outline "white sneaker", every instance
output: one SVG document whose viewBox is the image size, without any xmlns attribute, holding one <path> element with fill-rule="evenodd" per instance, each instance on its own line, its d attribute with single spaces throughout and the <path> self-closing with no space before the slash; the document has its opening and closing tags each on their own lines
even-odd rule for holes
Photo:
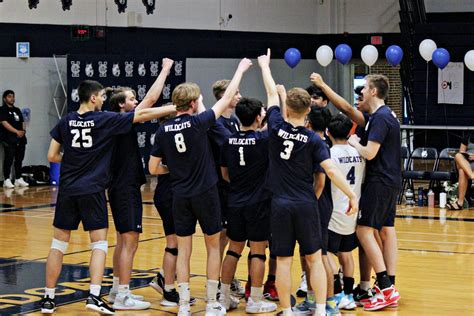
<svg viewBox="0 0 474 316">
<path fill-rule="evenodd" d="M 179 308 L 177 316 L 191 316 L 191 313 L 190 304 L 182 304 L 184 305 L 179 305 Z"/>
<path fill-rule="evenodd" d="M 130 294 L 124 295 L 126 296 L 118 295 L 116 296 L 115 301 L 112 307 L 116 310 L 141 310 L 148 309 L 151 305 L 151 303 L 143 301 L 133 299 Z"/>
<path fill-rule="evenodd" d="M 217 302 L 212 302 L 214 303 L 207 303 L 206 305 L 206 309 L 205 316 L 217 316 L 226 315 L 226 310 L 221 304 Z"/>
<path fill-rule="evenodd" d="M 4 189 L 5 188 L 11 189 L 15 187 L 12 183 L 10 179 L 8 178 L 9 179 L 5 179 L 3 185 Z"/>
<path fill-rule="evenodd" d="M 30 185 L 25 181 L 22 179 L 24 178 L 18 178 L 20 179 L 16 179 L 14 185 L 16 186 L 23 187 L 27 187 Z"/>
<path fill-rule="evenodd" d="M 119 292 L 111 290 L 109 293 L 108 298 L 108 302 L 112 304 L 114 303 Z M 129 291 L 129 296 L 133 299 L 139 301 L 143 301 L 144 299 L 145 298 L 141 295 L 137 295 L 130 292 Z"/>
<path fill-rule="evenodd" d="M 241 282 L 237 279 L 234 278 L 231 283 L 231 291 L 232 295 L 236 297 L 241 298 L 245 296 L 245 289 L 241 284 Z"/>
<path fill-rule="evenodd" d="M 250 296 L 249 298 L 246 305 L 246 313 L 256 314 L 257 313 L 267 313 L 275 311 L 277 309 L 277 305 L 275 303 L 266 301 L 265 300 L 261 300 L 257 302 L 253 301 L 253 300 Z"/>
<path fill-rule="evenodd" d="M 299 288 L 298 288 L 296 293 L 297 295 L 297 297 L 306 297 L 308 289 L 307 285 L 307 281 L 305 272 L 304 271 L 301 277 L 301 282 Z"/>
<path fill-rule="evenodd" d="M 232 310 L 237 308 L 239 303 L 240 302 L 238 298 L 237 298 L 232 295 L 230 295 L 227 297 L 221 293 L 220 297 L 219 298 L 219 302 L 227 311 Z"/>
</svg>

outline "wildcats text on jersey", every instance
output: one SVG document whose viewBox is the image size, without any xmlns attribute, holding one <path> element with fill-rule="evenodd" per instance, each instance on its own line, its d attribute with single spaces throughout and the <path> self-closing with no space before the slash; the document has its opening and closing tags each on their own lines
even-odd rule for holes
<svg viewBox="0 0 474 316">
<path fill-rule="evenodd" d="M 95 125 L 95 124 L 94 120 L 82 121 L 70 120 L 69 122 L 69 126 L 72 127 L 94 127 Z"/>
<path fill-rule="evenodd" d="M 362 162 L 362 157 L 360 156 L 348 156 L 344 157 L 338 157 L 339 164 L 340 163 L 357 163 Z"/>
<path fill-rule="evenodd" d="M 191 127 L 191 122 L 189 121 L 185 121 L 187 122 L 180 123 L 178 124 L 168 125 L 163 128 L 165 128 L 165 132 L 169 132 L 178 131 Z"/>
<path fill-rule="evenodd" d="M 279 129 L 278 134 L 278 136 L 284 139 L 287 139 L 294 140 L 306 143 L 308 142 L 308 137 L 307 135 L 299 134 L 292 134 L 282 129 Z"/>
<path fill-rule="evenodd" d="M 256 143 L 256 139 L 254 138 L 247 138 L 243 139 L 235 138 L 229 138 L 229 145 L 255 145 Z"/>
</svg>

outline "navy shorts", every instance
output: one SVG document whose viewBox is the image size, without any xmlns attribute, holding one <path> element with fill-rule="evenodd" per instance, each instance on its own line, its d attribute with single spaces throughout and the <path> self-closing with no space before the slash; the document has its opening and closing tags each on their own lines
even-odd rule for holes
<svg viewBox="0 0 474 316">
<path fill-rule="evenodd" d="M 322 251 L 322 255 L 326 255 L 328 250 L 328 228 L 329 224 L 332 214 L 333 208 L 332 204 L 331 197 L 329 196 L 323 191 L 322 195 L 318 201 L 318 205 L 320 217 L 321 229 L 321 238 L 322 243 L 321 247 Z"/>
<path fill-rule="evenodd" d="M 69 230 L 77 230 L 80 222 L 82 222 L 85 231 L 90 231 L 108 228 L 108 215 L 105 191 L 83 195 L 65 196 L 58 194 L 54 217 L 53 226 L 60 229 Z"/>
<path fill-rule="evenodd" d="M 172 205 L 172 199 L 167 199 L 163 201 L 159 199 L 155 198 L 154 199 L 154 203 L 162 220 L 164 231 L 166 236 L 174 234 L 176 234 L 174 222 L 173 218 Z"/>
<path fill-rule="evenodd" d="M 396 210 L 397 196 L 399 192 L 397 188 L 385 185 L 382 183 L 366 183 L 364 190 L 361 197 L 357 223 L 358 225 L 371 227 L 379 230 L 384 226 L 394 226 Z"/>
<path fill-rule="evenodd" d="M 271 200 L 267 198 L 267 200 L 247 206 L 237 207 L 229 207 L 227 215 L 228 224 L 227 227 L 227 235 L 232 241 L 241 242 L 248 240 L 258 242 L 268 240 L 270 235 L 270 208 Z"/>
<path fill-rule="evenodd" d="M 276 256 L 282 257 L 293 256 L 296 240 L 299 243 L 301 255 L 309 255 L 314 253 L 321 249 L 321 225 L 317 201 L 312 202 L 302 201 L 295 201 L 273 197 L 271 205 L 271 230 L 272 232 L 271 253 Z"/>
<path fill-rule="evenodd" d="M 177 236 L 192 236 L 195 232 L 196 222 L 199 222 L 202 230 L 206 235 L 212 235 L 221 231 L 222 227 L 221 210 L 218 191 L 216 185 L 206 191 L 192 197 L 182 197 L 177 195 L 173 195 L 173 217 Z"/>
<path fill-rule="evenodd" d="M 220 180 L 217 185 L 219 196 L 220 203 L 221 207 L 221 212 L 222 222 L 223 228 L 227 228 L 228 220 L 228 215 L 227 215 L 229 211 L 228 202 L 229 187 L 229 183 L 224 180 Z"/>
<path fill-rule="evenodd" d="M 345 235 L 339 234 L 328 229 L 329 242 L 328 243 L 328 251 L 336 255 L 339 252 L 350 252 L 358 247 L 358 241 L 355 232 L 349 235 Z"/>
<path fill-rule="evenodd" d="M 112 189 L 108 191 L 109 201 L 116 230 L 120 233 L 133 232 L 142 233 L 142 216 L 143 212 L 142 201 L 140 186 L 129 186 L 122 189 Z"/>
</svg>

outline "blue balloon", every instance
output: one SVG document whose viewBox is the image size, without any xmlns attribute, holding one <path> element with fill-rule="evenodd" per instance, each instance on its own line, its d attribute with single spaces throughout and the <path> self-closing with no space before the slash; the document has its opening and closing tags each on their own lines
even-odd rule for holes
<svg viewBox="0 0 474 316">
<path fill-rule="evenodd" d="M 288 48 L 285 53 L 284 58 L 289 67 L 294 68 L 300 62 L 301 58 L 301 54 L 299 50 L 295 48 Z"/>
<path fill-rule="evenodd" d="M 344 65 L 347 64 L 350 60 L 352 56 L 352 51 L 351 47 L 346 44 L 341 44 L 336 47 L 335 52 L 336 59 L 342 64 Z"/>
<path fill-rule="evenodd" d="M 401 61 L 403 57 L 403 50 L 397 45 L 392 45 L 388 47 L 386 51 L 386 58 L 389 64 L 393 66 L 397 66 Z"/>
<path fill-rule="evenodd" d="M 448 51 L 446 49 L 442 48 L 438 48 L 433 52 L 432 57 L 433 62 L 439 69 L 443 69 L 446 67 L 450 60 L 450 55 Z"/>
</svg>

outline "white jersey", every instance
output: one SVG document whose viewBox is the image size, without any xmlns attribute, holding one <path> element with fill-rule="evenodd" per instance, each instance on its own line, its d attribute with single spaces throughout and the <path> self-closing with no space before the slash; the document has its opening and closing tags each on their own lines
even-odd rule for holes
<svg viewBox="0 0 474 316">
<path fill-rule="evenodd" d="M 339 145 L 335 144 L 330 150 L 331 154 L 331 158 L 345 177 L 351 188 L 359 198 L 361 195 L 361 186 L 363 182 L 365 174 L 365 159 L 360 155 L 356 149 L 348 144 L 344 145 Z M 349 198 L 339 189 L 332 183 L 331 186 L 331 190 L 333 205 L 333 213 L 328 228 L 334 232 L 343 235 L 349 235 L 355 232 L 357 217 L 357 213 L 350 216 L 346 215 L 346 212 L 349 206 Z"/>
</svg>

